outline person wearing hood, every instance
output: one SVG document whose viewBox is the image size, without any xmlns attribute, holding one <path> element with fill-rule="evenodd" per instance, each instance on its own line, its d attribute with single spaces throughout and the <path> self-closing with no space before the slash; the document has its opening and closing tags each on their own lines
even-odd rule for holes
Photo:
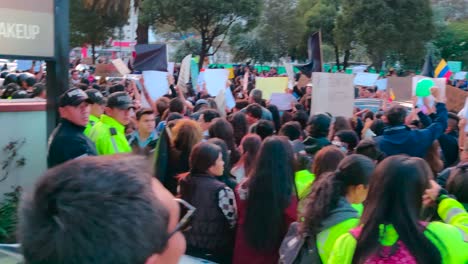
<svg viewBox="0 0 468 264">
<path fill-rule="evenodd" d="M 388 126 L 385 129 L 383 135 L 375 138 L 375 140 L 380 150 L 388 156 L 403 154 L 414 157 L 424 158 L 426 155 L 428 150 L 436 139 L 443 135 L 447 127 L 447 123 L 448 115 L 446 105 L 439 98 L 439 89 L 432 89 L 431 91 L 435 101 L 436 114 L 433 123 L 425 129 L 413 130 L 406 126 L 405 125 L 405 119 L 407 115 L 407 110 L 405 107 L 398 105 L 392 107 L 385 113 L 384 117 Z"/>
<path fill-rule="evenodd" d="M 297 229 L 297 236 L 304 240 L 304 245 L 309 245 L 315 243 L 318 255 L 313 256 L 309 254 L 305 260 L 304 256 L 293 256 L 295 251 L 288 237 L 283 242 L 281 248 L 284 249 L 284 253 L 279 252 L 284 263 L 292 263 L 286 259 L 293 260 L 302 257 L 301 263 L 311 262 L 307 260 L 320 258 L 321 263 L 327 263 L 329 257 L 335 242 L 340 236 L 348 232 L 352 229 L 358 226 L 360 216 L 362 212 L 362 206 L 358 206 L 367 198 L 367 188 L 369 180 L 375 168 L 374 162 L 370 159 L 362 155 L 354 154 L 347 157 L 341 161 L 336 171 L 325 174 L 313 184 L 311 192 L 307 198 L 306 205 L 304 211 L 300 219 L 304 220 L 299 223 L 295 223 L 291 226 Z"/>
</svg>

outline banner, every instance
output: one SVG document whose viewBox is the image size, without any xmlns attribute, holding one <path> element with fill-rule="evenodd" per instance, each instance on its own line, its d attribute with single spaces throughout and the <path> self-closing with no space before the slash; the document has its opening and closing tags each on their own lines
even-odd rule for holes
<svg viewBox="0 0 468 264">
<path fill-rule="evenodd" d="M 204 80 L 206 84 L 206 88 L 208 93 L 212 96 L 217 96 L 221 90 L 223 92 L 226 87 L 228 79 L 229 73 L 230 72 L 225 69 L 206 69 L 204 72 Z"/>
<path fill-rule="evenodd" d="M 331 73 L 313 73 L 312 78 L 313 84 L 311 110 L 311 115 L 327 112 L 335 116 L 353 117 L 354 101 L 354 93 L 353 84 L 354 76 L 345 74 Z"/>
<path fill-rule="evenodd" d="M 278 110 L 283 111 L 291 110 L 292 108 L 292 103 L 296 103 L 297 101 L 295 97 L 291 94 L 287 93 L 273 93 L 270 100 L 270 104 L 273 105 L 277 106 Z"/>
<path fill-rule="evenodd" d="M 166 44 L 140 44 L 135 46 L 136 57 L 134 63 L 134 69 L 140 71 L 162 71 L 166 72 L 168 67 L 167 56 L 167 51 Z"/>
<path fill-rule="evenodd" d="M 285 89 L 289 88 L 288 87 L 288 78 L 286 77 L 266 77 L 268 78 L 257 77 L 256 80 L 256 88 L 262 91 L 263 93 L 263 99 L 268 100 L 270 100 L 272 94 L 275 93 L 284 93 Z"/>
<path fill-rule="evenodd" d="M 439 88 L 440 92 L 439 93 L 441 97 L 440 100 L 444 100 L 446 96 L 446 79 L 444 78 L 430 78 L 423 76 L 421 76 L 417 75 L 419 76 L 414 76 L 412 79 L 412 96 L 416 95 L 416 87 L 418 82 L 423 79 L 431 79 L 434 83 L 437 88 Z"/>
<path fill-rule="evenodd" d="M 127 66 L 122 60 L 122 59 L 119 58 L 119 59 L 112 60 L 112 63 L 120 74 L 122 75 L 126 75 L 131 73 L 130 69 Z"/>
<path fill-rule="evenodd" d="M 143 71 L 143 74 L 145 86 L 148 92 L 153 100 L 156 100 L 161 97 L 168 93 L 169 88 L 168 79 L 167 81 L 168 73 L 164 71 Z"/>
<path fill-rule="evenodd" d="M 190 54 L 186 56 L 182 61 L 180 70 L 177 84 L 178 88 L 185 93 L 187 93 L 188 92 L 187 87 L 187 83 L 189 83 L 190 79 L 190 71 L 191 61 L 192 55 Z"/>
</svg>

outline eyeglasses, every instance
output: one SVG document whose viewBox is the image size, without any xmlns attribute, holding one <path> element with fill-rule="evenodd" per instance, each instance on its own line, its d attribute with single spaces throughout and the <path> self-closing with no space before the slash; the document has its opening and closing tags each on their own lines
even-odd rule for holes
<svg viewBox="0 0 468 264">
<path fill-rule="evenodd" d="M 181 207 L 182 209 L 182 207 L 187 211 L 176 226 L 174 231 L 170 232 L 169 234 L 169 238 L 173 236 L 175 234 L 180 231 L 184 231 L 189 229 L 191 225 L 191 221 L 194 213 L 196 210 L 196 208 L 187 202 L 181 199 L 175 199 L 175 201 L 178 202 Z"/>
</svg>

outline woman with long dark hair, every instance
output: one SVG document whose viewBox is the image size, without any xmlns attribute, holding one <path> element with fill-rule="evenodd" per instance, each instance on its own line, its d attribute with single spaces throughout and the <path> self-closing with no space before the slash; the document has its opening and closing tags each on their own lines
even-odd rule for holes
<svg viewBox="0 0 468 264">
<path fill-rule="evenodd" d="M 273 123 L 275 128 L 275 132 L 278 133 L 281 127 L 281 125 L 280 114 L 277 106 L 275 105 L 268 105 L 267 108 L 271 113 L 272 115 Z"/>
<path fill-rule="evenodd" d="M 236 145 L 236 146 L 240 146 L 242 138 L 248 133 L 248 129 L 249 127 L 245 114 L 242 112 L 237 112 L 230 116 L 229 120 L 233 128 L 234 132 L 234 138 Z"/>
<path fill-rule="evenodd" d="M 253 134 L 247 134 L 242 140 L 239 149 L 241 153 L 241 157 L 237 164 L 232 168 L 231 173 L 235 177 L 237 182 L 239 183 L 249 174 L 255 163 L 257 153 L 261 145 L 262 141 L 259 135 Z"/>
<path fill-rule="evenodd" d="M 229 187 L 233 190 L 234 190 L 237 184 L 235 177 L 231 175 L 230 170 L 231 172 L 231 164 L 230 159 L 229 150 L 226 143 L 222 139 L 216 138 L 212 138 L 207 141 L 207 142 L 216 145 L 221 148 L 222 157 L 224 164 L 224 166 L 223 175 L 217 177 L 217 179 L 223 182 Z"/>
<path fill-rule="evenodd" d="M 278 250 L 289 225 L 297 219 L 297 201 L 294 183 L 294 156 L 291 144 L 283 137 L 273 136 L 266 139 L 260 148 L 255 166 L 251 171 L 249 176 L 238 187 L 236 191 L 236 198 L 238 202 L 238 212 L 239 218 L 234 253 L 233 263 L 243 264 L 248 263 L 264 264 L 277 263 L 279 257 Z"/>
<path fill-rule="evenodd" d="M 367 189 L 370 177 L 375 168 L 374 162 L 368 158 L 362 155 L 355 154 L 347 157 L 340 162 L 338 169 L 334 172 L 325 173 L 321 178 L 313 184 L 311 192 L 307 198 L 302 217 L 303 221 L 300 227 L 300 235 L 304 236 L 316 237 L 312 243 L 316 243 L 322 263 L 326 264 L 336 239 L 358 225 L 360 213 L 351 204 L 359 204 L 363 202 L 367 195 Z"/>
<path fill-rule="evenodd" d="M 187 247 L 186 254 L 197 257 L 220 263 L 230 263 L 232 258 L 232 253 L 234 233 L 234 228 L 237 218 L 237 210 L 235 201 L 234 192 L 225 184 L 216 178 L 223 175 L 224 167 L 221 148 L 217 145 L 205 142 L 195 145 L 190 156 L 190 172 L 180 177 L 180 197 L 197 208 L 192 223 L 191 229 L 184 231 L 184 234 L 187 241 Z"/>
<path fill-rule="evenodd" d="M 446 191 L 430 179 L 431 169 L 424 160 L 400 155 L 389 157 L 380 163 L 370 180 L 368 197 L 359 227 L 340 237 L 335 244 L 328 263 L 338 263 L 342 264 L 355 263 L 420 263 L 429 264 L 452 263 L 467 263 L 468 259 L 468 214 L 460 203 L 446 195 Z M 446 224 L 439 222 L 421 222 L 420 215 L 423 203 L 427 204 L 437 202 L 439 215 Z"/>
<path fill-rule="evenodd" d="M 230 159 L 233 164 L 237 163 L 240 157 L 240 155 L 236 147 L 234 140 L 234 131 L 232 125 L 226 120 L 222 118 L 214 118 L 208 130 L 210 138 L 219 138 L 224 140 L 229 149 L 230 153 Z"/>
</svg>

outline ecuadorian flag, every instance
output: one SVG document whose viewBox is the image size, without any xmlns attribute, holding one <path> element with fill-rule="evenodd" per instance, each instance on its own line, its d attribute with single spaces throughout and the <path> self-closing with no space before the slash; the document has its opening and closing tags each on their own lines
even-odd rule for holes
<svg viewBox="0 0 468 264">
<path fill-rule="evenodd" d="M 437 67 L 436 66 L 435 73 L 435 77 L 438 78 L 444 78 L 449 79 L 452 74 L 447 63 L 444 59 L 442 59 Z"/>
</svg>

